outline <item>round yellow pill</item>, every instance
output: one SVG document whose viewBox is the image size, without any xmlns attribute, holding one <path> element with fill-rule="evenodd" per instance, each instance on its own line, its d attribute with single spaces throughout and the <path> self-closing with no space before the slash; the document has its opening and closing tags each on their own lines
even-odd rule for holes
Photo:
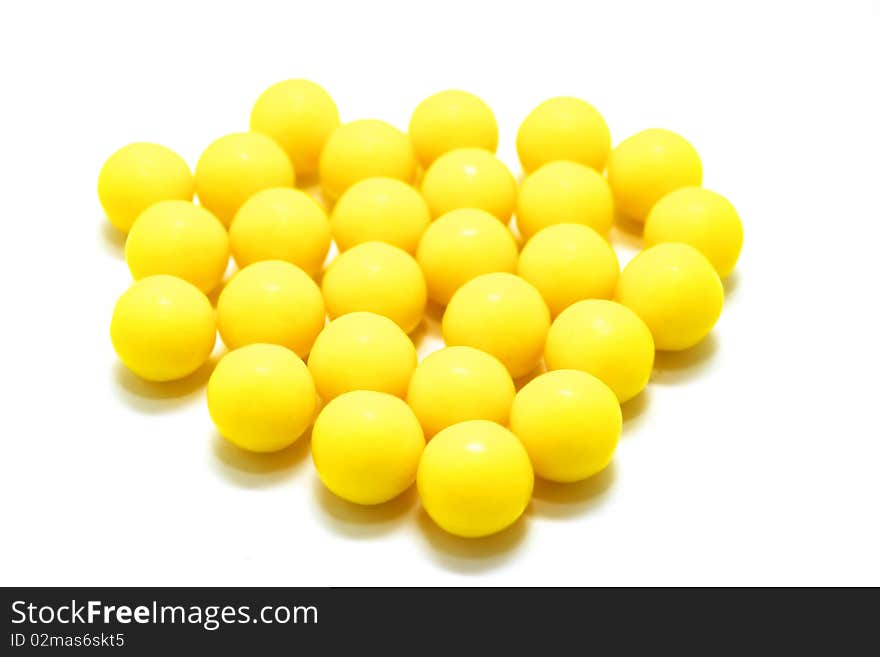
<svg viewBox="0 0 880 657">
<path fill-rule="evenodd" d="M 204 293 L 190 283 L 170 275 L 155 275 L 136 281 L 117 301 L 111 321 L 110 331 L 112 343 L 119 358 L 128 369 L 144 379 L 161 382 L 182 378 L 194 372 L 208 360 L 215 344 L 216 332 L 213 308 Z"/>
<path fill-rule="evenodd" d="M 414 483 L 419 463 L 425 444 L 423 432 L 414 414 L 402 400 L 392 395 L 381 392 L 359 390 L 345 393 L 330 401 L 321 411 L 313 428 L 311 445 L 313 461 L 322 483 L 334 494 L 350 502 L 365 505 L 381 504 L 398 496 Z"/>
<path fill-rule="evenodd" d="M 228 353 L 220 361 L 209 379 L 207 390 L 207 399 L 210 416 L 222 436 L 240 448 L 255 452 L 271 452 L 280 450 L 295 442 L 310 426 L 314 417 L 317 401 L 315 387 L 310 374 L 304 363 L 296 354 L 282 346 L 269 344 L 251 344 Z"/>
<path fill-rule="evenodd" d="M 480 208 L 492 214 L 505 224 L 510 220 L 516 200 L 516 182 L 508 169 L 492 152 L 478 148 L 460 148 L 446 153 L 435 160 L 425 173 L 421 186 L 422 193 L 431 211 L 432 216 L 436 218 L 452 210 L 460 208 Z"/>
<path fill-rule="evenodd" d="M 652 370 L 655 352 L 653 338 L 647 326 L 632 310 L 616 302 L 599 299 L 590 299 L 577 302 L 562 312 L 554 321 L 549 331 L 545 348 L 545 362 L 549 370 L 575 369 L 589 373 L 604 382 L 615 394 L 621 404 L 639 394 L 647 386 Z"/>
<path fill-rule="evenodd" d="M 322 268 L 331 244 L 331 228 L 324 209 L 308 193 L 292 188 L 273 188 L 260 191 L 245 201 L 234 217 L 229 229 L 230 244 L 233 256 L 240 269 L 263 260 L 282 260 L 296 265 L 312 276 L 316 276 Z"/>
<path fill-rule="evenodd" d="M 442 318 L 442 334 L 447 346 L 463 345 L 480 349 L 498 358 L 507 368 L 513 377 L 525 375 L 537 366 L 541 358 L 550 324 L 550 314 L 546 304 L 537 289 L 523 279 L 509 273 L 492 273 L 479 276 L 464 284 L 453 296 Z"/>
<path fill-rule="evenodd" d="M 574 302 L 590 298 L 609 298 L 613 296 L 620 269 L 617 258 L 610 244 L 591 228 L 578 224 L 558 224 L 546 228 L 534 235 L 524 247 L 518 263 L 518 275 L 538 288 L 554 317 Z"/>
<path fill-rule="evenodd" d="M 236 213 L 245 201 L 260 190 L 277 187 L 293 187 L 295 180 L 294 169 L 284 150 L 271 138 L 261 133 L 249 132 L 228 135 L 217 139 L 202 153 L 195 170 L 195 186 L 199 201 L 228 227 Z"/>
<path fill-rule="evenodd" d="M 507 429 L 498 424 L 484 420 L 472 420 L 450 426 L 438 433 L 426 446 L 418 469 L 417 480 L 418 491 L 425 511 L 441 528 L 452 534 L 469 538 L 484 536 L 499 532 L 513 524 L 524 513 L 531 497 L 534 481 L 534 473 L 527 453 L 521 442 Z"/>
<path fill-rule="evenodd" d="M 433 95 L 421 102 L 416 108 L 412 116 L 409 127 L 409 133 L 416 154 L 423 167 L 427 168 L 440 156 L 447 152 L 460 148 L 471 147 L 481 148 L 495 153 L 498 143 L 498 127 L 494 114 L 487 104 L 475 95 L 461 90 L 447 90 Z"/>
<path fill-rule="evenodd" d="M 424 315 L 427 297 L 424 277 L 415 259 L 402 249 L 380 242 L 364 242 L 340 254 L 325 273 L 322 282 L 322 289 L 329 317 L 333 319 L 345 314 L 358 311 L 372 312 L 390 318 L 407 333 L 414 330 L 421 322 Z"/>
<path fill-rule="evenodd" d="M 605 236 L 614 222 L 614 204 L 610 188 L 604 176 L 588 166 L 570 161 L 554 161 L 542 166 L 526 177 L 522 184 L 516 206 L 517 226 L 523 239 L 527 240 L 543 228 L 560 223 L 579 223 L 590 227 Z"/>
<path fill-rule="evenodd" d="M 608 160 L 607 175 L 616 206 L 621 213 L 637 221 L 643 222 L 651 208 L 658 200 L 673 190 L 687 186 L 700 186 L 702 179 L 702 165 L 699 156 L 693 147 L 680 135 L 664 129 L 649 129 L 630 137 L 619 144 L 612 152 Z"/>
<path fill-rule="evenodd" d="M 229 259 L 229 239 L 223 224 L 207 210 L 188 201 L 170 200 L 157 202 L 141 213 L 131 228 L 125 244 L 125 258 L 134 280 L 157 274 L 167 274 L 181 278 L 193 284 L 205 293 L 212 291 L 220 283 L 227 268 Z"/>
<path fill-rule="evenodd" d="M 274 84 L 263 92 L 254 105 L 250 119 L 251 130 L 263 133 L 271 137 L 284 149 L 293 165 L 298 176 L 309 176 L 317 172 L 320 155 L 327 140 L 339 124 L 339 114 L 334 101 L 322 87 L 308 80 L 291 79 Z"/>
<path fill-rule="evenodd" d="M 610 146 L 610 132 L 602 115 L 590 104 L 580 99 L 568 97 L 556 97 L 543 102 L 528 115 L 519 128 L 516 143 L 518 153 L 524 172 L 529 173 L 554 160 L 567 160 L 580 163 L 599 171 L 604 169 Z"/>
<path fill-rule="evenodd" d="M 98 193 L 100 202 L 109 221 L 126 234 L 140 213 L 153 204 L 165 200 L 178 200 L 191 201 L 194 193 L 193 177 L 188 165 L 176 152 L 157 144 L 140 142 L 126 145 L 110 156 L 101 169 L 98 180 Z"/>
<path fill-rule="evenodd" d="M 220 294 L 217 305 L 217 324 L 222 340 L 232 350 L 253 343 L 267 343 L 281 345 L 290 349 L 302 358 L 306 357 L 325 322 L 324 302 L 318 285 L 301 269 L 287 262 L 271 260 L 254 263 L 236 273 Z"/>
<path fill-rule="evenodd" d="M 417 165 L 408 135 L 380 120 L 366 119 L 343 124 L 333 132 L 327 142 L 321 155 L 319 168 L 323 193 L 331 201 L 335 201 L 350 187 L 361 180 L 374 177 L 390 177 L 410 184 L 415 177 Z"/>
<path fill-rule="evenodd" d="M 719 194 L 700 187 L 686 187 L 674 191 L 661 198 L 652 208 L 645 223 L 644 236 L 646 246 L 667 242 L 677 242 L 689 244 L 705 255 L 715 268 L 720 277 L 724 278 L 732 272 L 738 259 L 743 244 L 743 226 L 735 209 L 729 201 Z"/>
<path fill-rule="evenodd" d="M 484 209 L 461 208 L 444 214 L 431 224 L 425 232 L 418 246 L 416 258 L 425 276 L 429 299 L 445 306 L 459 287 L 479 275 L 494 272 L 515 273 L 517 264 L 518 252 L 516 242 L 510 230 Z"/>
<path fill-rule="evenodd" d="M 616 448 L 622 428 L 622 414 L 617 398 L 608 386 L 594 376 L 578 370 L 557 370 L 540 375 L 525 385 L 517 394 L 512 404 L 510 425 L 513 432 L 525 447 L 537 475 L 547 480 L 564 483 L 580 481 L 598 473 L 608 465 Z"/>
<path fill-rule="evenodd" d="M 398 247 L 410 253 L 414 253 L 423 234 L 431 220 L 430 212 L 424 200 L 417 190 L 402 181 L 391 178 L 378 177 L 365 179 L 354 184 L 340 197 L 333 209 L 330 219 L 334 238 L 340 250 L 344 251 L 364 242 L 375 241 L 384 242 Z"/>
<path fill-rule="evenodd" d="M 308 360 L 308 366 L 313 376 L 319 395 L 326 401 L 352 390 L 372 390 L 404 397 L 410 378 L 417 363 L 417 354 L 412 341 L 393 321 L 380 315 L 366 312 L 357 312 L 344 315 L 330 322 L 320 334 L 316 340 Z"/>
<path fill-rule="evenodd" d="M 624 269 L 619 278 L 615 299 L 635 312 L 649 327 L 658 350 L 684 350 L 696 344 L 708 335 L 721 313 L 724 297 L 723 285 L 711 264 L 699 251 L 688 245 L 676 243 L 665 243 L 648 248 L 635 257 Z"/>
<path fill-rule="evenodd" d="M 507 423 L 515 389 L 511 376 L 502 363 L 494 357 L 482 351 L 467 346 L 456 346 L 440 349 L 427 356 L 417 367 L 410 381 L 407 396 L 407 402 L 415 413 L 428 438 L 450 425 L 469 420 L 480 419 L 493 421 L 503 425 Z"/>
</svg>

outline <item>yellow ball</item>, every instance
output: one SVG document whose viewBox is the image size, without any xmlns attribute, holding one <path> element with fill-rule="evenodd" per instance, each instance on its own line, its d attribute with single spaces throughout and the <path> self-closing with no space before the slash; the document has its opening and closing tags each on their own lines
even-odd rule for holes
<svg viewBox="0 0 880 657">
<path fill-rule="evenodd" d="M 688 245 L 676 243 L 665 243 L 648 248 L 635 257 L 623 270 L 618 282 L 615 299 L 635 312 L 649 327 L 658 350 L 683 350 L 695 345 L 708 335 L 721 313 L 724 297 L 723 285 L 711 264 L 699 251 Z"/>
<path fill-rule="evenodd" d="M 274 84 L 263 92 L 254 105 L 250 119 L 251 130 L 263 133 L 273 138 L 286 152 L 298 176 L 308 176 L 317 172 L 320 155 L 327 140 L 339 124 L 339 115 L 334 101 L 322 87 L 308 80 L 292 79 Z"/>
<path fill-rule="evenodd" d="M 431 354 L 418 365 L 410 381 L 407 396 L 407 400 L 428 437 L 451 425 L 468 420 L 481 419 L 493 421 L 503 425 L 507 423 L 515 389 L 510 374 L 498 359 L 482 351 L 464 346 L 443 348 Z"/>
<path fill-rule="evenodd" d="M 345 393 L 332 400 L 322 409 L 313 428 L 311 445 L 313 461 L 320 478 L 326 487 L 337 496 L 354 503 L 366 505 L 381 504 L 398 496 L 414 483 L 425 443 L 421 427 L 410 408 L 398 397 L 381 392 L 359 390 Z"/>
<path fill-rule="evenodd" d="M 513 377 L 525 375 L 537 366 L 541 358 L 550 324 L 550 313 L 538 290 L 521 278 L 509 273 L 489 273 L 475 278 L 462 286 L 452 298 L 442 318 L 442 334 L 447 346 L 464 345 L 480 349 L 498 358 L 507 368 Z"/>
<path fill-rule="evenodd" d="M 224 343 L 232 350 L 254 343 L 265 343 L 281 345 L 293 351 L 302 358 L 306 357 L 325 322 L 324 302 L 318 285 L 301 269 L 287 262 L 274 260 L 255 263 L 244 268 L 233 277 L 220 294 L 217 305 L 217 325 Z"/>
<path fill-rule="evenodd" d="M 365 179 L 352 185 L 339 199 L 332 211 L 330 220 L 334 238 L 340 250 L 344 251 L 364 242 L 375 241 L 384 242 L 398 247 L 410 253 L 414 253 L 423 234 L 431 220 L 430 210 L 419 192 L 405 183 L 395 179 L 378 177 Z"/>
<path fill-rule="evenodd" d="M 556 97 L 543 102 L 528 115 L 519 129 L 516 142 L 518 154 L 524 171 L 530 173 L 545 164 L 557 160 L 567 160 L 580 163 L 599 171 L 604 169 L 610 146 L 610 132 L 602 115 L 590 104 L 580 99 L 568 97 Z"/>
<path fill-rule="evenodd" d="M 616 255 L 609 243 L 591 228 L 578 224 L 557 224 L 541 230 L 524 247 L 518 263 L 518 275 L 538 288 L 554 317 L 576 301 L 591 298 L 609 298 L 613 296 L 620 269 Z"/>
<path fill-rule="evenodd" d="M 581 370 L 598 378 L 608 386 L 622 403 L 638 395 L 648 384 L 654 361 L 654 342 L 650 331 L 643 321 L 627 307 L 612 301 L 597 299 L 591 299 L 577 302 L 562 312 L 551 325 L 545 348 L 545 362 L 549 370 Z"/>
<path fill-rule="evenodd" d="M 387 177 L 410 183 L 414 180 L 417 167 L 415 157 L 408 136 L 392 126 L 380 120 L 366 119 L 343 124 L 333 132 L 327 142 L 321 155 L 319 168 L 323 193 L 331 201 L 338 199 L 349 187 L 362 180 L 374 177 Z"/>
<path fill-rule="evenodd" d="M 524 386 L 517 394 L 512 405 L 510 426 L 512 431 L 525 447 L 537 475 L 547 480 L 564 483 L 580 481 L 598 473 L 608 465 L 616 448 L 622 427 L 622 413 L 617 399 L 611 389 L 594 376 L 578 370 L 558 370 L 540 375 Z"/>
<path fill-rule="evenodd" d="M 418 491 L 425 511 L 445 531 L 462 537 L 475 538 L 499 532 L 513 524 L 524 512 L 530 500 L 534 482 L 534 475 L 528 455 L 520 441 L 507 429 L 498 424 L 484 420 L 473 420 L 453 425 L 441 431 L 426 446 L 418 469 L 417 480 Z"/>
<path fill-rule="evenodd" d="M 617 209 L 623 214 L 635 220 L 643 222 L 651 208 L 658 200 L 673 190 L 688 186 L 700 186 L 702 179 L 702 164 L 696 151 L 684 138 L 673 132 L 662 129 L 649 129 L 636 134 L 623 141 L 613 150 L 608 160 L 607 175 Z"/>
<path fill-rule="evenodd" d="M 277 187 L 294 187 L 295 173 L 290 161 L 283 149 L 269 137 L 261 133 L 249 132 L 228 135 L 215 140 L 201 155 L 195 170 L 195 187 L 200 202 L 228 226 L 243 203 L 260 190 Z"/>
<path fill-rule="evenodd" d="M 508 169 L 492 152 L 478 148 L 460 148 L 446 153 L 438 158 L 426 171 L 421 184 L 421 190 L 434 218 L 458 208 L 476 208 L 484 210 L 492 214 L 505 224 L 510 220 L 516 200 L 516 182 Z"/>
<path fill-rule="evenodd" d="M 144 379 L 161 382 L 183 378 L 194 372 L 208 360 L 215 344 L 216 332 L 213 309 L 207 297 L 197 288 L 184 280 L 166 275 L 155 275 L 136 281 L 117 301 L 111 321 L 110 331 L 112 343 L 118 356 L 128 369 Z"/>
<path fill-rule="evenodd" d="M 296 265 L 313 277 L 320 273 L 329 250 L 331 241 L 331 228 L 325 212 L 321 205 L 305 192 L 291 188 L 274 188 L 259 191 L 247 200 L 237 212 L 229 228 L 230 243 L 233 257 L 240 268 L 265 260 L 282 260 Z"/>
<path fill-rule="evenodd" d="M 220 283 L 227 268 L 229 259 L 229 238 L 223 224 L 207 210 L 188 201 L 170 200 L 156 203 L 141 213 L 131 229 L 125 244 L 125 259 L 135 281 L 155 274 L 167 274 L 181 278 L 193 284 L 205 293 L 212 291 Z"/>
<path fill-rule="evenodd" d="M 672 192 L 661 198 L 652 208 L 645 223 L 644 236 L 646 246 L 667 242 L 677 242 L 689 244 L 697 249 L 710 260 L 720 277 L 724 278 L 732 272 L 738 259 L 743 244 L 743 226 L 735 209 L 729 201 L 719 194 L 700 187 L 685 187 Z"/>
<path fill-rule="evenodd" d="M 463 208 L 448 212 L 431 224 L 425 232 L 418 247 L 416 258 L 425 276 L 429 299 L 445 306 L 459 287 L 479 275 L 494 272 L 514 273 L 517 265 L 518 253 L 517 245 L 511 231 L 485 210 Z"/>
<path fill-rule="evenodd" d="M 406 334 L 391 320 L 380 315 L 366 312 L 357 312 L 344 315 L 330 322 L 317 338 L 308 360 L 308 366 L 314 378 L 319 395 L 326 401 L 353 390 L 372 390 L 404 397 L 410 378 L 417 363 L 417 354 L 413 344 Z"/>
<path fill-rule="evenodd" d="M 590 227 L 605 236 L 614 222 L 614 204 L 610 188 L 603 175 L 587 166 L 569 161 L 556 161 L 544 165 L 526 177 L 522 184 L 517 201 L 517 225 L 523 238 L 527 240 L 545 227 L 562 223 L 579 223 Z"/>
<path fill-rule="evenodd" d="M 228 353 L 220 361 L 209 379 L 207 390 L 208 408 L 212 419 L 221 435 L 240 448 L 255 452 L 272 452 L 280 450 L 295 442 L 310 426 L 314 417 L 317 401 L 315 387 L 307 367 L 297 355 L 285 347 L 269 344 L 251 344 Z"/>
<path fill-rule="evenodd" d="M 485 102 L 473 94 L 458 90 L 447 90 L 433 95 L 421 102 L 416 108 L 410 121 L 409 132 L 415 152 L 423 167 L 427 168 L 440 156 L 447 152 L 460 148 L 471 147 L 481 148 L 495 153 L 498 143 L 498 126 L 493 112 Z"/>
<path fill-rule="evenodd" d="M 100 202 L 109 221 L 126 234 L 140 213 L 153 204 L 165 200 L 178 200 L 191 201 L 194 193 L 193 176 L 186 162 L 175 152 L 161 145 L 141 142 L 127 145 L 110 156 L 101 169 L 98 180 L 98 193 Z"/>
<path fill-rule="evenodd" d="M 389 318 L 408 334 L 422 322 L 426 304 L 426 286 L 423 274 L 414 258 L 402 249 L 380 242 L 364 242 L 339 255 L 323 275 L 322 290 L 329 316 L 333 319 L 348 313 L 360 311 L 372 312 Z"/>
</svg>

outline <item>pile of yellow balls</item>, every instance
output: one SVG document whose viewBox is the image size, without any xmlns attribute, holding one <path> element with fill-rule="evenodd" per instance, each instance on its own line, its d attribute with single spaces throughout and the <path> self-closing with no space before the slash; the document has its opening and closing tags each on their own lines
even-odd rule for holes
<svg viewBox="0 0 880 657">
<path fill-rule="evenodd" d="M 341 124 L 335 103 L 320 86 L 305 80 L 288 80 L 270 87 L 255 101 L 249 131 L 223 136 L 204 150 L 193 173 L 179 155 L 160 145 L 134 142 L 110 156 L 99 175 L 98 193 L 109 221 L 126 234 L 125 257 L 135 282 L 117 301 L 109 330 L 117 355 L 132 372 L 148 381 L 165 382 L 189 376 L 209 361 L 218 331 L 228 351 L 212 371 L 207 388 L 208 410 L 220 434 L 240 448 L 256 452 L 283 450 L 310 430 L 313 462 L 326 488 L 352 504 L 381 505 L 416 484 L 424 509 L 440 527 L 458 536 L 477 537 L 499 532 L 516 521 L 529 504 L 535 475 L 554 482 L 576 482 L 594 476 L 610 463 L 622 428 L 621 404 L 639 394 L 649 382 L 656 350 L 687 350 L 707 336 L 721 313 L 724 293 L 721 281 L 736 265 L 744 235 L 739 217 L 727 199 L 702 187 L 702 161 L 687 140 L 669 130 L 647 129 L 611 148 L 610 130 L 596 109 L 580 99 L 561 97 L 542 102 L 522 122 L 515 140 L 524 175 L 521 185 L 495 155 L 499 133 L 493 112 L 480 98 L 462 91 L 443 91 L 417 105 L 407 134 L 378 119 Z M 622 270 L 607 238 L 617 213 L 644 224 L 644 249 Z M 419 362 L 411 334 L 423 324 L 428 301 L 445 308 L 442 318 L 443 347 Z M 319 179 L 323 201 L 294 186 L 302 178 Z M 213 304 L 207 295 L 221 287 L 231 255 L 238 267 Z M 332 241 L 339 253 L 325 269 Z"/>
</svg>

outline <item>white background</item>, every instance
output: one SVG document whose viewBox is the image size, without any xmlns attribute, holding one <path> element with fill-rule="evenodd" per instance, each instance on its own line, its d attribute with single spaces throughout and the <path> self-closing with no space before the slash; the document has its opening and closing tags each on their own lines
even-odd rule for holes
<svg viewBox="0 0 880 657">
<path fill-rule="evenodd" d="M 0 10 L 0 59 L 3 68 L 0 116 L 2 403 L 0 474 L 0 581 L 4 584 L 182 585 L 675 584 L 880 584 L 880 430 L 878 420 L 878 193 L 880 189 L 878 3 L 861 2 L 660 3 L 610 2 L 372 2 L 187 3 L 5 2 Z M 214 137 L 246 128 L 251 104 L 265 86 L 287 77 L 309 77 L 330 90 L 345 120 L 376 116 L 405 129 L 413 107 L 428 94 L 453 86 L 476 92 L 494 108 L 501 126 L 500 156 L 519 174 L 513 140 L 519 121 L 546 97 L 565 94 L 585 97 L 605 114 L 616 142 L 645 127 L 666 127 L 683 133 L 703 155 L 706 185 L 730 197 L 743 218 L 747 240 L 722 318 L 710 340 L 686 355 L 661 356 L 648 393 L 627 406 L 623 437 L 611 471 L 596 480 L 568 488 L 539 485 L 524 521 L 497 537 L 469 543 L 440 533 L 421 510 L 414 490 L 381 509 L 358 510 L 324 493 L 314 473 L 306 441 L 268 459 L 240 454 L 217 438 L 206 412 L 202 375 L 168 390 L 137 382 L 118 366 L 107 335 L 113 303 L 130 282 L 119 239 L 105 223 L 96 196 L 97 171 L 108 154 L 129 141 L 152 140 L 173 147 L 192 164 Z M 637 237 L 614 235 L 624 262 L 638 246 Z"/>
</svg>

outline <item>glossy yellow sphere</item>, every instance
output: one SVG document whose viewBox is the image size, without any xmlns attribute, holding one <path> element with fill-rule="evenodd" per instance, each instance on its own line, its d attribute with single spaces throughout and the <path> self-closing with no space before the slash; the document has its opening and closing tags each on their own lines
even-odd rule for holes
<svg viewBox="0 0 880 657">
<path fill-rule="evenodd" d="M 481 148 L 495 153 L 498 143 L 498 126 L 493 112 L 485 102 L 473 94 L 458 90 L 447 90 L 433 95 L 421 102 L 416 108 L 412 116 L 409 127 L 409 133 L 416 154 L 422 166 L 426 169 L 440 156 L 447 152 L 460 148 L 472 147 Z"/>
<path fill-rule="evenodd" d="M 417 363 L 416 349 L 407 335 L 391 320 L 383 316 L 366 312 L 357 312 L 344 315 L 330 322 L 319 335 L 315 342 L 308 360 L 308 366 L 313 376 L 319 395 L 326 401 L 353 390 L 372 390 L 392 394 L 402 398 L 406 393 L 409 381 Z"/>
<path fill-rule="evenodd" d="M 325 212 L 321 205 L 305 192 L 292 188 L 273 188 L 257 192 L 244 203 L 236 214 L 229 229 L 230 243 L 233 257 L 240 268 L 265 260 L 282 260 L 298 266 L 311 276 L 316 276 L 321 270 L 331 245 L 331 228 Z"/>
<path fill-rule="evenodd" d="M 427 301 L 425 280 L 416 260 L 402 249 L 380 242 L 364 242 L 340 254 L 325 273 L 322 282 L 322 290 L 329 317 L 333 319 L 345 314 L 360 311 L 372 312 L 389 318 L 408 334 L 422 322 Z"/>
<path fill-rule="evenodd" d="M 166 275 L 155 275 L 136 281 L 117 301 L 112 317 L 110 329 L 111 339 L 116 353 L 126 367 L 141 378 L 159 382 L 180 379 L 194 372 L 208 360 L 214 347 L 216 336 L 214 313 L 208 298 L 195 286 L 181 279 Z"/>
<path fill-rule="evenodd" d="M 505 365 L 513 377 L 525 375 L 537 366 L 541 358 L 550 324 L 550 313 L 538 290 L 523 279 L 509 273 L 492 273 L 479 276 L 464 284 L 453 296 L 442 318 L 442 334 L 446 344 L 452 346 L 461 345 L 474 347 L 495 356 Z"/>
<path fill-rule="evenodd" d="M 519 251 L 511 231 L 485 210 L 462 208 L 444 214 L 431 224 L 425 232 L 418 246 L 416 258 L 425 276 L 429 299 L 445 306 L 459 287 L 479 275 L 494 272 L 515 273 Z"/>
<path fill-rule="evenodd" d="M 317 403 L 315 387 L 308 369 L 297 355 L 285 347 L 269 344 L 252 344 L 227 353 L 220 361 L 209 379 L 207 390 L 207 399 L 210 416 L 222 436 L 240 448 L 255 452 L 273 452 L 283 449 L 298 440 L 312 423 Z"/>
<path fill-rule="evenodd" d="M 438 433 L 426 446 L 418 469 L 417 484 L 423 507 L 429 516 L 445 531 L 461 537 L 474 538 L 496 533 L 510 526 L 523 514 L 530 500 L 534 483 L 534 473 L 526 450 L 517 438 L 507 429 L 498 424 L 484 420 L 472 420 L 450 426 Z"/>
<path fill-rule="evenodd" d="M 420 193 L 408 184 L 396 179 L 376 177 L 363 180 L 352 185 L 339 199 L 333 209 L 330 219 L 334 239 L 341 252 L 364 242 L 374 241 L 385 242 L 414 254 L 424 232 L 431 221 L 430 211 Z"/>
<path fill-rule="evenodd" d="M 652 206 L 664 196 L 675 189 L 688 186 L 700 186 L 702 179 L 702 165 L 699 156 L 691 144 L 678 134 L 664 129 L 649 129 L 630 137 L 619 144 L 612 152 L 608 160 L 607 175 L 617 209 L 624 215 L 643 223 Z"/>
<path fill-rule="evenodd" d="M 551 325 L 545 348 L 545 362 L 549 370 L 575 369 L 589 373 L 604 382 L 615 394 L 621 404 L 639 394 L 648 384 L 654 361 L 655 350 L 652 335 L 646 324 L 630 309 L 616 302 L 599 299 L 590 299 L 575 303 L 560 314 Z"/>
<path fill-rule="evenodd" d="M 546 302 L 553 316 L 557 315 L 576 301 L 592 298 L 609 298 L 613 296 L 620 270 L 618 261 L 614 251 L 608 242 L 594 230 L 581 224 L 558 224 L 543 229 L 531 238 L 521 253 L 518 265 L 518 275 L 536 287 Z"/>
<path fill-rule="evenodd" d="M 674 191 L 661 198 L 652 208 L 645 223 L 644 238 L 646 247 L 665 242 L 677 242 L 689 244 L 705 255 L 713 265 L 720 277 L 724 278 L 732 272 L 738 259 L 743 243 L 743 225 L 735 209 L 729 201 L 719 194 L 700 187 L 686 187 Z"/>
<path fill-rule="evenodd" d="M 568 97 L 556 97 L 543 102 L 528 115 L 519 128 L 516 143 L 518 153 L 524 172 L 529 173 L 549 162 L 560 160 L 567 160 L 580 163 L 599 171 L 604 169 L 610 146 L 610 132 L 602 115 L 590 104 L 580 99 Z"/>
<path fill-rule="evenodd" d="M 293 187 L 295 180 L 294 169 L 284 150 L 271 138 L 261 133 L 250 132 L 232 134 L 216 139 L 202 154 L 195 168 L 195 186 L 199 201 L 228 227 L 242 204 L 258 191 L 276 187 Z"/>
<path fill-rule="evenodd" d="M 110 156 L 101 169 L 98 180 L 98 193 L 100 202 L 109 222 L 126 234 L 140 213 L 153 204 L 165 200 L 176 200 L 191 201 L 194 193 L 193 177 L 188 165 L 176 152 L 158 144 L 138 142 L 123 147 Z"/>
<path fill-rule="evenodd" d="M 409 488 L 415 481 L 419 462 L 425 446 L 424 435 L 416 417 L 407 405 L 398 397 L 381 392 L 359 390 L 345 393 L 330 401 L 321 411 L 313 428 L 311 445 L 313 461 L 322 482 L 331 492 L 350 502 L 366 505 L 380 504 L 395 498 Z"/>
<path fill-rule="evenodd" d="M 287 262 L 272 260 L 254 263 L 236 273 L 220 294 L 217 305 L 217 325 L 224 343 L 232 350 L 254 343 L 265 343 L 281 345 L 293 351 L 301 358 L 305 358 L 325 322 L 324 302 L 318 285 L 301 269 Z"/>
<path fill-rule="evenodd" d="M 334 101 L 322 87 L 308 80 L 291 79 L 274 84 L 263 92 L 254 105 L 250 119 L 251 130 L 263 133 L 273 138 L 285 151 L 299 176 L 309 176 L 317 172 L 320 155 L 327 140 L 339 124 L 339 114 Z"/>
<path fill-rule="evenodd" d="M 156 203 L 142 212 L 131 228 L 125 244 L 125 258 L 133 278 L 137 280 L 156 274 L 167 274 L 181 278 L 193 284 L 205 293 L 212 291 L 221 282 L 228 265 L 229 257 L 229 238 L 223 224 L 207 210 L 188 201 L 170 200 Z"/>
<path fill-rule="evenodd" d="M 498 359 L 482 351 L 467 346 L 455 346 L 441 349 L 430 354 L 417 367 L 410 381 L 407 396 L 407 402 L 415 413 L 428 438 L 450 425 L 469 420 L 482 419 L 506 425 L 515 391 L 514 383 L 508 371 Z"/>
<path fill-rule="evenodd" d="M 512 405 L 510 425 L 513 432 L 526 448 L 536 474 L 547 480 L 564 483 L 580 481 L 598 473 L 608 465 L 616 448 L 622 427 L 622 414 L 617 398 L 608 386 L 594 376 L 578 370 L 557 370 L 540 375 L 525 385 L 517 394 Z"/>
<path fill-rule="evenodd" d="M 526 177 L 522 184 L 517 201 L 516 215 L 518 228 L 525 241 L 544 228 L 561 223 L 579 223 L 590 227 L 605 236 L 614 222 L 614 204 L 610 188 L 603 175 L 588 166 L 570 161 L 555 161 L 544 165 Z"/>
<path fill-rule="evenodd" d="M 362 180 L 374 177 L 390 177 L 410 184 L 415 178 L 417 167 L 416 161 L 409 138 L 405 133 L 380 120 L 366 119 L 343 124 L 333 132 L 327 142 L 321 155 L 319 168 L 323 193 L 331 201 L 338 199 L 349 187 Z"/>
<path fill-rule="evenodd" d="M 721 313 L 724 297 L 723 287 L 716 272 L 706 257 L 689 245 L 676 243 L 664 243 L 649 248 L 637 255 L 622 271 L 614 299 L 629 307 L 643 320 L 650 330 L 657 350 L 683 350 L 695 345 L 708 335 Z"/>
<path fill-rule="evenodd" d="M 421 185 L 421 190 L 434 218 L 458 208 L 476 208 L 484 210 L 492 214 L 505 224 L 510 220 L 516 201 L 516 182 L 508 169 L 492 152 L 478 148 L 460 148 L 446 153 L 435 160 L 425 173 Z"/>
</svg>

